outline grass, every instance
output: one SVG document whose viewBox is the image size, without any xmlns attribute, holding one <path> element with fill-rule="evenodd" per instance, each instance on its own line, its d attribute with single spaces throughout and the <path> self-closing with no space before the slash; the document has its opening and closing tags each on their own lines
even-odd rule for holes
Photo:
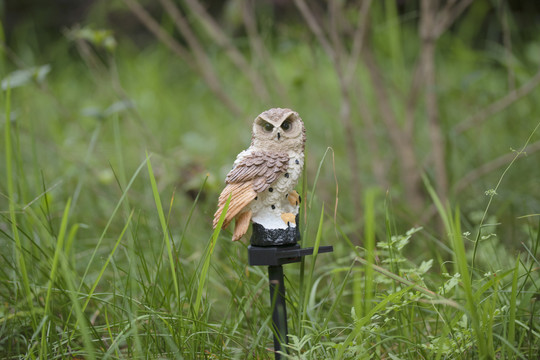
<svg viewBox="0 0 540 360">
<path fill-rule="evenodd" d="M 0 123 L 4 141 L 0 170 L 0 357 L 8 359 L 65 358 L 112 359 L 155 358 L 202 359 L 273 358 L 266 269 L 247 266 L 247 244 L 230 242 L 230 231 L 211 230 L 211 220 L 222 180 L 236 154 L 249 143 L 249 120 L 230 118 L 193 73 L 167 59 L 171 56 L 158 46 L 137 52 L 127 46 L 115 55 L 118 77 L 90 69 L 72 58 L 53 59 L 51 74 L 2 92 L 3 118 Z M 442 204 L 431 187 L 428 168 L 424 184 L 443 227 L 431 221 L 412 220 L 407 214 L 407 204 L 398 203 L 400 189 L 378 189 L 367 170 L 361 175 L 363 184 L 371 184 L 364 193 L 362 219 L 350 218 L 350 189 L 341 185 L 348 176 L 340 127 L 335 125 L 336 84 L 327 60 L 304 43 L 283 46 L 273 62 L 291 90 L 290 104 L 304 117 L 308 131 L 307 165 L 301 186 L 303 246 L 334 245 L 334 253 L 311 256 L 300 264 L 285 266 L 290 335 L 287 357 L 294 359 L 422 359 L 502 358 L 533 359 L 540 351 L 539 311 L 537 306 L 540 233 L 537 154 L 524 155 L 525 145 L 539 136 L 532 122 L 540 112 L 539 105 L 530 101 L 516 104 L 513 115 L 499 114 L 482 135 L 448 133 L 449 166 L 458 178 L 481 163 L 507 151 L 509 145 L 521 149 L 507 168 L 485 176 L 454 197 L 452 204 Z M 468 111 L 474 102 L 488 102 L 486 92 L 498 94 L 507 74 L 496 66 L 484 67 L 475 62 L 485 56 L 450 38 L 443 39 L 461 61 L 441 59 L 441 111 L 449 120 L 458 117 L 457 110 Z M 253 115 L 264 105 L 246 102 L 249 94 L 232 69 L 218 61 L 223 76 L 231 81 L 231 95 Z M 400 38 L 409 36 L 389 26 L 381 45 L 390 53 L 403 55 Z M 396 56 L 388 63 L 389 71 L 401 72 L 408 59 Z M 111 88 L 115 80 L 121 83 L 132 102 L 121 99 Z M 299 64 L 316 65 L 320 76 L 314 79 Z M 364 170 L 368 160 L 359 159 Z"/>
</svg>

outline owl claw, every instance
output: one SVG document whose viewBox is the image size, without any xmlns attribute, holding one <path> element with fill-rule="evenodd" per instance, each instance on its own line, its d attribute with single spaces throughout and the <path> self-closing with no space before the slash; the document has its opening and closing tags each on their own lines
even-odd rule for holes
<svg viewBox="0 0 540 360">
<path fill-rule="evenodd" d="M 286 226 L 290 226 L 290 224 L 296 224 L 296 217 L 294 214 L 290 213 L 282 213 L 281 216 L 282 220 L 288 225 Z"/>
<path fill-rule="evenodd" d="M 287 198 L 289 202 L 292 206 L 296 206 L 301 202 L 301 198 L 299 194 L 294 190 L 288 194 Z"/>
</svg>

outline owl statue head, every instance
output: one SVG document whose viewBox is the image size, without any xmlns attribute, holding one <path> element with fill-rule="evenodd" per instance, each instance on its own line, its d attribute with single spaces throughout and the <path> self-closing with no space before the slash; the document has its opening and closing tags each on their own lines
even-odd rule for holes
<svg viewBox="0 0 540 360">
<path fill-rule="evenodd" d="M 274 149 L 277 151 L 294 151 L 303 152 L 306 138 L 304 124 L 298 113 L 290 109 L 284 108 L 275 108 L 262 112 L 254 121 L 252 131 L 252 140 L 251 145 L 257 148 L 264 149 Z"/>
</svg>

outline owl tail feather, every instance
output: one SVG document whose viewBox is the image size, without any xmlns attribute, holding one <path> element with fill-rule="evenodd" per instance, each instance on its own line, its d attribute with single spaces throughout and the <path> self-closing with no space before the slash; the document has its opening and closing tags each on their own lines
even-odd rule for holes
<svg viewBox="0 0 540 360">
<path fill-rule="evenodd" d="M 249 211 L 243 212 L 239 214 L 236 218 L 235 224 L 235 228 L 233 234 L 232 240 L 235 241 L 239 240 L 247 231 L 249 226 L 252 215 L 252 213 L 250 209 Z"/>
</svg>

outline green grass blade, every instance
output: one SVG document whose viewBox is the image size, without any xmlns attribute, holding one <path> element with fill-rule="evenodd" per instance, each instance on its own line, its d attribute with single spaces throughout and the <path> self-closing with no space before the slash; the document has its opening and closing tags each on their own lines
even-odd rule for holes
<svg viewBox="0 0 540 360">
<path fill-rule="evenodd" d="M 127 184 L 125 163 L 122 140 L 122 134 L 120 126 L 120 121 L 118 112 L 112 115 L 113 134 L 116 157 L 116 165 L 119 171 L 113 171 L 120 189 L 124 194 L 127 190 Z M 137 273 L 136 262 L 132 259 L 136 259 L 136 246 L 134 237 L 132 234 L 135 230 L 133 229 L 128 235 L 127 248 L 128 246 L 129 270 L 130 275 Z M 135 328 L 133 337 L 134 341 L 134 349 L 137 354 L 142 354 L 143 352 L 138 328 Z M 130 216 L 131 211 L 130 208 L 129 198 L 126 198 L 126 200 L 122 202 L 124 216 Z M 135 294 L 137 286 L 134 276 L 129 276 L 129 287 L 128 291 Z M 131 301 L 127 308 L 130 321 L 136 315 L 134 309 L 134 301 Z"/>
<path fill-rule="evenodd" d="M 342 269 L 333 269 L 334 272 L 342 271 L 346 271 L 346 274 L 338 291 L 336 294 L 335 299 L 332 304 L 328 312 L 325 317 L 322 327 L 324 329 L 328 328 L 328 324 L 338 305 L 339 301 L 342 297 L 351 274 L 356 263 L 352 262 L 350 267 Z"/>
<path fill-rule="evenodd" d="M 199 284 L 197 288 L 197 292 L 193 309 L 194 313 L 194 316 L 198 316 L 201 302 L 202 298 L 202 295 L 210 264 L 211 257 L 212 255 L 218 238 L 231 200 L 231 196 L 229 196 L 216 227 L 215 228 L 209 244 L 208 249 L 205 255 L 204 263 L 199 276 Z"/>
<path fill-rule="evenodd" d="M 502 357 L 505 359 L 514 359 L 529 360 L 532 358 L 530 357 L 526 357 L 511 343 L 507 339 L 496 333 L 494 333 L 494 337 L 498 338 L 506 347 L 509 351 L 507 353 L 506 357 Z"/>
<path fill-rule="evenodd" d="M 300 304 L 302 304 L 301 313 L 301 324 L 306 320 L 308 308 L 308 302 L 310 297 L 308 295 L 312 286 L 313 272 L 314 274 L 316 260 L 322 236 L 322 228 L 324 216 L 324 203 L 322 208 L 315 240 L 313 255 L 311 259 L 311 265 L 310 270 L 307 275 L 307 277 L 304 288 L 304 291 L 301 291 L 300 296 Z M 303 328 L 304 327 L 300 326 L 300 337 L 304 336 L 303 335 Z"/>
<path fill-rule="evenodd" d="M 74 309 L 76 320 L 78 327 L 72 328 L 69 338 L 70 339 L 74 338 L 76 332 L 81 332 L 82 341 L 85 351 L 84 358 L 92 360 L 96 359 L 96 354 L 91 335 L 90 325 L 81 307 L 79 293 L 76 288 L 73 270 L 70 267 L 68 261 L 63 252 L 61 252 L 59 258 L 63 277 L 64 277 L 68 295 L 73 309 Z"/>
<path fill-rule="evenodd" d="M 72 246 L 76 235 L 79 228 L 79 224 L 74 224 L 71 228 L 68 236 L 67 239 L 64 252 L 68 258 L 71 251 Z"/>
<path fill-rule="evenodd" d="M 114 218 L 120 207 L 124 201 L 127 197 L 128 192 L 135 180 L 139 173 L 147 162 L 146 158 L 139 166 L 133 175 L 125 189 L 122 195 L 118 201 L 106 225 L 101 234 L 99 239 L 89 260 L 84 273 L 81 279 L 81 282 L 79 286 L 79 291 L 84 286 L 84 282 L 99 248 Z"/>
<path fill-rule="evenodd" d="M 516 260 L 516 264 L 513 272 L 512 285 L 510 297 L 509 315 L 508 326 L 508 331 L 507 340 L 509 345 L 508 350 L 516 351 L 513 348 L 515 340 L 515 329 L 516 313 L 516 309 L 518 290 L 518 279 L 520 260 L 520 256 L 518 256 Z"/>
<path fill-rule="evenodd" d="M 104 229 L 103 230 L 97 243 L 88 262 L 82 277 L 81 278 L 77 292 L 80 292 L 84 285 L 85 281 L 94 259 L 109 228 L 114 218 L 120 207 L 126 198 L 129 190 L 134 182 L 139 173 L 142 170 L 147 160 L 146 158 L 139 166 L 133 175 L 130 181 L 126 187 L 122 195 L 116 205 Z M 68 326 L 73 310 L 72 307 L 66 321 L 65 328 Z"/>
<path fill-rule="evenodd" d="M 149 157 L 148 152 L 146 152 L 146 159 L 148 171 L 151 183 L 152 191 L 154 198 L 155 205 L 158 212 L 159 219 L 163 234 L 167 250 L 170 266 L 170 270 L 173 281 L 175 293 L 178 305 L 182 304 L 181 303 L 180 295 L 179 291 L 179 287 L 173 254 L 171 240 L 169 234 L 168 225 L 165 218 L 161 201 L 156 182 Z"/>
<path fill-rule="evenodd" d="M 133 209 L 129 216 L 123 229 L 119 235 L 112 250 L 111 250 L 96 279 L 87 296 L 87 298 L 82 308 L 82 311 L 85 311 L 100 281 L 104 274 L 106 269 L 114 256 L 118 247 L 131 223 L 132 216 L 133 216 L 134 211 Z"/>
<path fill-rule="evenodd" d="M 364 242 L 366 261 L 370 264 L 374 264 L 375 256 L 375 228 L 376 224 L 375 215 L 375 201 L 378 190 L 373 188 L 367 190 L 365 197 L 365 204 L 364 209 L 365 213 L 364 228 Z M 374 285 L 374 275 L 372 266 L 368 266 L 365 268 L 364 289 L 364 308 L 362 314 L 368 313 L 371 307 L 371 302 L 373 297 Z"/>
<path fill-rule="evenodd" d="M 14 183 L 12 143 L 11 122 L 11 89 L 9 84 L 6 91 L 5 106 L 5 150 L 6 172 L 9 206 L 9 215 L 13 237 L 15 241 L 15 256 L 22 277 L 21 281 L 23 285 L 24 293 L 31 315 L 34 329 L 37 329 L 37 323 L 33 301 L 33 296 L 31 291 L 26 262 L 24 255 L 23 248 L 19 232 L 17 218 L 15 208 L 15 192 Z"/>
<path fill-rule="evenodd" d="M 457 265 L 457 269 L 461 276 L 463 284 L 463 291 L 465 292 L 467 309 L 471 317 L 471 320 L 474 332 L 476 336 L 476 343 L 478 347 L 478 351 L 481 358 L 486 358 L 489 356 L 487 347 L 485 333 L 481 330 L 480 321 L 477 304 L 474 300 L 471 278 L 469 273 L 467 259 L 462 235 L 459 210 L 456 209 L 453 221 L 449 220 L 450 226 L 449 233 L 451 238 L 452 246 L 454 250 Z"/>
<path fill-rule="evenodd" d="M 435 204 L 440 216 L 443 221 L 446 231 L 450 239 L 454 253 L 455 271 L 461 275 L 466 302 L 466 308 L 470 316 L 474 334 L 476 339 L 476 343 L 480 357 L 489 357 L 485 334 L 481 329 L 478 308 L 473 293 L 471 277 L 469 271 L 461 227 L 460 214 L 457 208 L 452 218 L 451 212 L 444 207 L 434 190 L 424 175 L 424 183 L 432 199 Z"/>
<path fill-rule="evenodd" d="M 44 320 L 48 317 L 54 316 L 53 314 L 49 314 L 49 308 L 51 299 L 52 289 L 56 279 L 57 270 L 58 268 L 60 255 L 64 249 L 64 240 L 67 228 L 69 214 L 71 203 L 71 197 L 65 207 L 61 222 L 56 244 L 55 252 L 53 257 L 45 301 L 44 314 Z M 41 339 L 40 358 L 47 358 L 47 339 L 46 334 L 47 326 L 43 326 L 42 329 Z"/>
<path fill-rule="evenodd" d="M 181 237 L 179 242 L 178 251 L 180 254 L 181 247 L 183 243 L 187 229 L 191 221 L 193 213 L 197 204 L 198 204 L 200 196 L 208 180 L 208 175 L 207 175 L 202 183 L 196 196 L 191 207 L 187 218 L 183 228 Z"/>
<path fill-rule="evenodd" d="M 333 152 L 333 149 L 330 147 L 328 147 L 323 155 L 323 156 L 320 162 L 314 179 L 312 191 L 311 189 L 311 196 L 307 207 L 311 209 L 313 201 L 314 200 L 316 187 L 324 161 L 328 153 L 331 151 Z"/>
</svg>

